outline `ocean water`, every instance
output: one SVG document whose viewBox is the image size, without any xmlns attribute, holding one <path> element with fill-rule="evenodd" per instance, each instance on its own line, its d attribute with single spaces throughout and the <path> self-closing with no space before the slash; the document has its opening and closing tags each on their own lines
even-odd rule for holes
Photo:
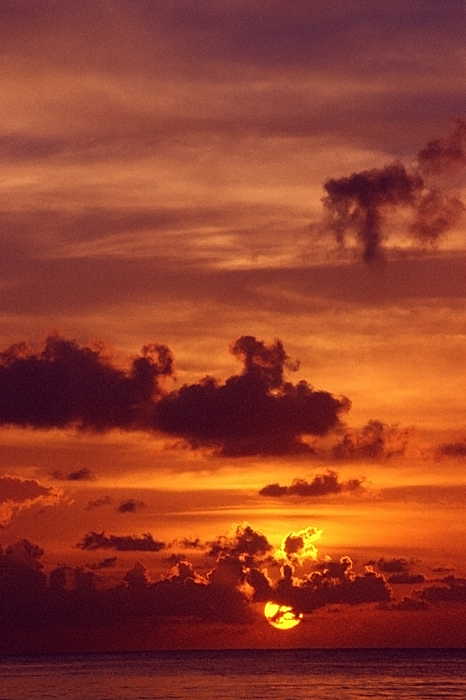
<svg viewBox="0 0 466 700">
<path fill-rule="evenodd" d="M 43 700 L 48 699 L 89 700 L 245 700 L 355 700 L 380 698 L 402 700 L 445 698 L 466 699 L 466 650 L 299 650 L 194 651 L 64 655 L 59 656 L 0 657 L 0 700 Z"/>
</svg>

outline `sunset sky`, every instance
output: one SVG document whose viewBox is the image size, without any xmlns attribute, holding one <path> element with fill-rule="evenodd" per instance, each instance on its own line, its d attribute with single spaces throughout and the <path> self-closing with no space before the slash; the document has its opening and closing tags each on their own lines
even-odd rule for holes
<svg viewBox="0 0 466 700">
<path fill-rule="evenodd" d="M 2 0 L 0 7 L 0 165 L 0 630 L 0 652 L 223 647 L 466 646 L 466 373 L 466 76 L 465 9 L 464 0 L 288 0 Z M 292 631 L 276 630 L 262 614 L 268 599 L 291 607 L 304 618 Z"/>
</svg>

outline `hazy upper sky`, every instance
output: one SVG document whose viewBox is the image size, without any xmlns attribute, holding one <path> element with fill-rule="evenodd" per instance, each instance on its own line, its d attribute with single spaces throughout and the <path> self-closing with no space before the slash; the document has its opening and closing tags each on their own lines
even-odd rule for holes
<svg viewBox="0 0 466 700">
<path fill-rule="evenodd" d="M 401 2 L 232 0 L 4 0 L 0 4 L 0 212 L 0 545 L 0 599 L 8 601 L 0 616 L 13 631 L 0 650 L 89 648 L 85 625 L 93 625 L 95 648 L 222 646 L 465 645 L 466 582 L 463 511 L 465 502 L 466 186 L 465 5 L 458 0 Z M 293 631 L 274 630 L 261 613 L 267 599 L 293 605 L 305 618 Z M 295 549 L 274 556 L 289 532 Z M 96 609 L 108 609 L 113 623 L 105 629 Z M 87 611 L 84 622 L 76 614 L 77 599 Z M 57 644 L 56 625 L 67 630 Z"/>
</svg>

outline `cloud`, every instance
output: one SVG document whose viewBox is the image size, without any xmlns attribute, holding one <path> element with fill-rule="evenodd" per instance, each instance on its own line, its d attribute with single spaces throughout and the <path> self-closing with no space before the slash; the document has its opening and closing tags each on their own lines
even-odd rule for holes
<svg viewBox="0 0 466 700">
<path fill-rule="evenodd" d="M 317 497 L 344 492 L 350 492 L 362 489 L 363 479 L 351 479 L 345 482 L 340 482 L 338 478 L 338 474 L 330 469 L 326 473 L 316 475 L 310 482 L 305 479 L 301 479 L 297 478 L 293 480 L 290 486 L 282 486 L 277 483 L 268 484 L 259 491 L 259 495 L 273 497 L 296 496 L 305 498 L 308 497 Z"/>
<path fill-rule="evenodd" d="M 458 223 L 466 208 L 463 202 L 457 197 L 445 195 L 439 188 L 433 187 L 423 193 L 418 202 L 415 217 L 409 228 L 409 232 L 423 244 L 434 243 L 445 233 L 452 229 L 454 225 Z"/>
<path fill-rule="evenodd" d="M 44 428 L 73 426 L 81 430 L 105 431 L 114 428 L 160 432 L 183 438 L 192 448 L 203 447 L 213 448 L 223 455 L 284 454 L 310 451 L 309 447 L 302 439 L 302 435 L 324 435 L 340 424 L 339 415 L 351 406 L 347 398 L 336 398 L 326 391 L 316 391 L 304 380 L 295 385 L 285 380 L 284 373 L 297 368 L 285 351 L 279 339 L 268 345 L 252 336 L 242 336 L 231 345 L 231 353 L 243 363 L 243 374 L 231 376 L 224 384 L 210 377 L 171 392 L 164 390 L 160 381 L 173 375 L 173 358 L 167 345 L 147 344 L 126 371 L 114 365 L 102 348 L 81 347 L 75 342 L 51 334 L 46 339 L 42 350 L 34 354 L 23 341 L 14 345 L 0 353 L 0 424 Z"/>
<path fill-rule="evenodd" d="M 386 605 L 380 606 L 384 609 L 391 610 L 412 612 L 421 611 L 427 610 L 429 607 L 427 603 L 408 596 L 404 596 L 401 601 L 396 602 L 392 602 Z"/>
<path fill-rule="evenodd" d="M 196 549 L 203 550 L 210 546 L 202 542 L 199 537 L 191 538 L 186 537 L 184 538 L 178 539 L 173 542 L 173 545 L 181 547 L 183 549 Z"/>
<path fill-rule="evenodd" d="M 406 572 L 391 574 L 387 579 L 388 584 L 417 584 L 425 582 L 425 577 L 422 573 L 414 574 Z"/>
<path fill-rule="evenodd" d="M 438 186 L 429 186 L 421 174 L 421 170 L 437 175 L 445 171 L 465 166 L 466 122 L 457 119 L 454 133 L 445 142 L 441 140 L 432 141 L 418 153 L 418 167 L 409 170 L 399 161 L 380 168 L 358 172 L 345 177 L 327 179 L 324 185 L 325 195 L 322 201 L 326 212 L 326 225 L 333 234 L 338 245 L 344 247 L 348 234 L 355 233 L 357 244 L 362 250 L 362 257 L 366 264 L 384 260 L 384 243 L 390 238 L 385 225 L 388 216 L 399 210 L 411 211 L 412 219 L 406 231 L 414 242 L 433 243 L 458 223 L 466 207 L 459 198 L 444 191 Z"/>
<path fill-rule="evenodd" d="M 161 398 L 157 405 L 158 423 L 164 432 L 182 437 L 193 447 L 204 445 L 214 447 L 224 456 L 240 456 L 258 454 L 285 454 L 311 451 L 301 438 L 302 435 L 324 435 L 339 424 L 339 414 L 349 409 L 350 403 L 346 398 L 337 398 L 324 391 L 316 391 L 303 380 L 296 385 L 284 380 L 284 370 L 295 368 L 279 340 L 268 346 L 252 336 L 243 336 L 231 345 L 231 351 L 244 365 L 242 374 L 232 376 L 223 384 L 208 376 L 195 385 L 185 385 L 175 392 Z"/>
<path fill-rule="evenodd" d="M 275 558 L 279 561 L 285 561 L 289 563 L 300 564 L 309 559 L 316 560 L 318 555 L 314 542 L 321 537 L 323 530 L 310 526 L 297 532 L 290 531 L 283 540 L 281 546 L 275 553 Z"/>
<path fill-rule="evenodd" d="M 109 549 L 115 549 L 121 551 L 159 552 L 166 547 L 165 543 L 154 539 L 150 533 L 143 534 L 142 536 L 126 536 L 108 535 L 103 532 L 99 533 L 94 531 L 86 534 L 77 546 L 82 549 L 86 550 Z"/>
<path fill-rule="evenodd" d="M 112 500 L 109 496 L 105 496 L 105 497 L 94 499 L 89 500 L 86 506 L 86 510 L 91 510 L 91 509 L 109 505 L 111 504 Z"/>
<path fill-rule="evenodd" d="M 257 557 L 262 558 L 270 552 L 273 548 L 263 533 L 254 529 L 248 522 L 233 526 L 233 534 L 229 536 L 222 536 L 210 543 L 209 556 L 229 555 L 237 558 L 242 561 L 247 560 L 249 561 Z"/>
<path fill-rule="evenodd" d="M 63 151 L 65 147 L 65 142 L 62 138 L 47 136 L 36 136 L 14 132 L 0 134 L 0 157 L 3 162 L 31 161 L 49 158 Z"/>
<path fill-rule="evenodd" d="M 283 576 L 274 587 L 271 600 L 278 603 L 292 606 L 295 611 L 301 613 L 310 613 L 320 607 L 333 604 L 342 604 L 355 605 L 378 602 L 389 602 L 392 597 L 390 588 L 382 575 L 375 572 L 368 566 L 363 574 L 358 574 L 354 571 L 351 557 L 345 556 L 337 562 L 329 559 L 317 565 L 315 570 L 299 579 L 293 578 L 293 568 L 289 565 L 283 566 Z"/>
<path fill-rule="evenodd" d="M 24 510 L 37 505 L 44 506 L 49 506 L 56 505 L 62 498 L 62 492 L 52 487 L 45 487 L 35 480 L 4 475 L 0 477 L 0 527 L 5 527 L 11 522 L 12 518 Z"/>
<path fill-rule="evenodd" d="M 399 574 L 407 572 L 409 567 L 409 562 L 403 558 L 399 557 L 388 560 L 384 558 L 380 558 L 377 563 L 377 565 L 380 571 L 386 573 L 394 573 Z"/>
<path fill-rule="evenodd" d="M 380 572 L 385 574 L 389 574 L 387 581 L 390 584 L 417 584 L 425 582 L 425 576 L 420 573 L 413 573 L 409 572 L 410 564 L 406 559 L 400 557 L 387 560 L 384 558 L 380 558 L 377 562 L 377 566 Z M 376 562 L 371 562 L 370 565 L 374 564 Z"/>
<path fill-rule="evenodd" d="M 441 457 L 463 458 L 466 457 L 466 439 L 462 439 L 464 440 L 450 443 L 444 443 L 440 445 L 436 448 L 436 456 Z"/>
<path fill-rule="evenodd" d="M 423 187 L 422 177 L 416 173 L 409 173 L 401 163 L 396 162 L 383 168 L 364 171 L 345 177 L 328 179 L 324 184 L 326 195 L 323 202 L 328 214 L 328 225 L 333 232 L 339 245 L 344 245 L 347 232 L 353 230 L 363 250 L 362 255 L 365 262 L 370 263 L 384 258 L 382 252 L 384 215 L 387 209 L 402 206 L 413 206 Z"/>
<path fill-rule="evenodd" d="M 148 427 L 146 413 L 152 409 L 154 396 L 160 392 L 159 379 L 172 373 L 172 357 L 167 347 L 162 345 L 146 345 L 139 356 L 133 359 L 128 372 L 114 366 L 101 349 L 93 349 L 87 346 L 81 347 L 74 341 L 64 339 L 56 334 L 47 336 L 42 350 L 35 354 L 24 342 L 16 344 L 0 353 L 0 423 L 39 428 L 63 427 L 74 425 L 79 428 L 99 431 L 117 427 L 126 429 Z"/>
<path fill-rule="evenodd" d="M 360 430 L 352 429 L 346 431 L 341 441 L 332 448 L 332 456 L 337 459 L 345 460 L 364 459 L 388 459 L 395 456 L 400 456 L 404 454 L 411 433 L 411 429 L 402 429 L 395 425 L 389 425 L 378 420 L 371 420 Z"/>
<path fill-rule="evenodd" d="M 466 122 L 458 118 L 453 120 L 454 128 L 452 132 L 445 137 L 429 141 L 426 147 L 420 150 L 417 157 L 420 167 L 428 174 L 438 175 L 466 167 Z"/>
<path fill-rule="evenodd" d="M 112 557 L 109 557 L 102 560 L 96 563 L 89 565 L 89 568 L 94 571 L 97 570 L 105 569 L 110 568 L 114 568 L 116 564 L 117 558 L 116 556 Z"/>
<path fill-rule="evenodd" d="M 442 581 L 442 585 L 434 585 L 426 588 L 419 592 L 419 597 L 425 601 L 435 603 L 443 602 L 458 603 L 466 603 L 466 579 L 462 578 L 458 578 L 452 575 L 448 575 Z"/>
<path fill-rule="evenodd" d="M 116 557 L 110 557 L 90 565 L 74 567 L 59 565 L 47 573 L 42 562 L 44 549 L 28 540 L 21 540 L 0 550 L 0 624 L 10 632 L 0 640 L 0 650 L 11 649 L 18 632 L 25 629 L 37 645 L 42 635 L 66 629 L 74 636 L 78 630 L 121 629 L 122 624 L 132 625 L 145 620 L 152 626 L 163 620 L 171 624 L 177 621 L 214 622 L 231 625 L 253 623 L 256 613 L 256 603 L 271 601 L 290 606 L 297 612 L 311 615 L 315 610 L 328 606 L 378 604 L 380 610 L 423 611 L 432 603 L 465 603 L 466 580 L 449 575 L 438 584 L 414 592 L 397 603 L 393 598 L 391 589 L 382 572 L 378 573 L 369 565 L 357 572 L 350 557 L 317 559 L 313 543 L 321 532 L 311 527 L 287 534 L 282 543 L 282 569 L 279 579 L 271 580 L 267 573 L 269 543 L 262 533 L 246 523 L 236 526 L 227 538 L 218 537 L 217 560 L 213 570 L 201 575 L 192 563 L 183 559 L 178 560 L 169 573 L 153 581 L 144 562 L 137 561 L 117 582 L 102 584 L 104 577 L 95 572 L 115 567 Z M 380 567 L 403 576 L 409 564 L 402 557 L 389 560 L 379 558 Z M 123 550 L 134 551 L 127 543 L 141 543 L 141 538 L 104 536 L 105 548 L 112 542 L 124 542 Z M 297 576 L 294 568 L 306 561 L 307 573 Z M 406 583 L 423 583 L 418 579 Z"/>
<path fill-rule="evenodd" d="M 51 475 L 54 479 L 61 480 L 76 481 L 80 481 L 93 480 L 94 478 L 93 472 L 87 468 L 83 468 L 78 470 L 65 474 L 59 471 L 54 471 Z"/>
<path fill-rule="evenodd" d="M 147 504 L 141 501 L 138 501 L 134 499 L 129 499 L 119 504 L 116 510 L 121 513 L 133 513 L 137 510 L 146 507 Z"/>
<path fill-rule="evenodd" d="M 145 588 L 150 584 L 150 580 L 147 568 L 142 564 L 140 562 L 136 562 L 134 566 L 124 575 L 124 580 L 130 590 L 134 590 L 136 591 Z"/>
</svg>

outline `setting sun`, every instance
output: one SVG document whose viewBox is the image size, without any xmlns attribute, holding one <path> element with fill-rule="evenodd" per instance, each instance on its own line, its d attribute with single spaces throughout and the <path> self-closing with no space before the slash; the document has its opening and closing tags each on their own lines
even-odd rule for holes
<svg viewBox="0 0 466 700">
<path fill-rule="evenodd" d="M 269 624 L 278 629 L 285 630 L 292 629 L 300 623 L 303 617 L 303 613 L 296 613 L 291 607 L 277 604 L 275 603 L 269 602 L 265 605 L 264 614 Z"/>
</svg>

